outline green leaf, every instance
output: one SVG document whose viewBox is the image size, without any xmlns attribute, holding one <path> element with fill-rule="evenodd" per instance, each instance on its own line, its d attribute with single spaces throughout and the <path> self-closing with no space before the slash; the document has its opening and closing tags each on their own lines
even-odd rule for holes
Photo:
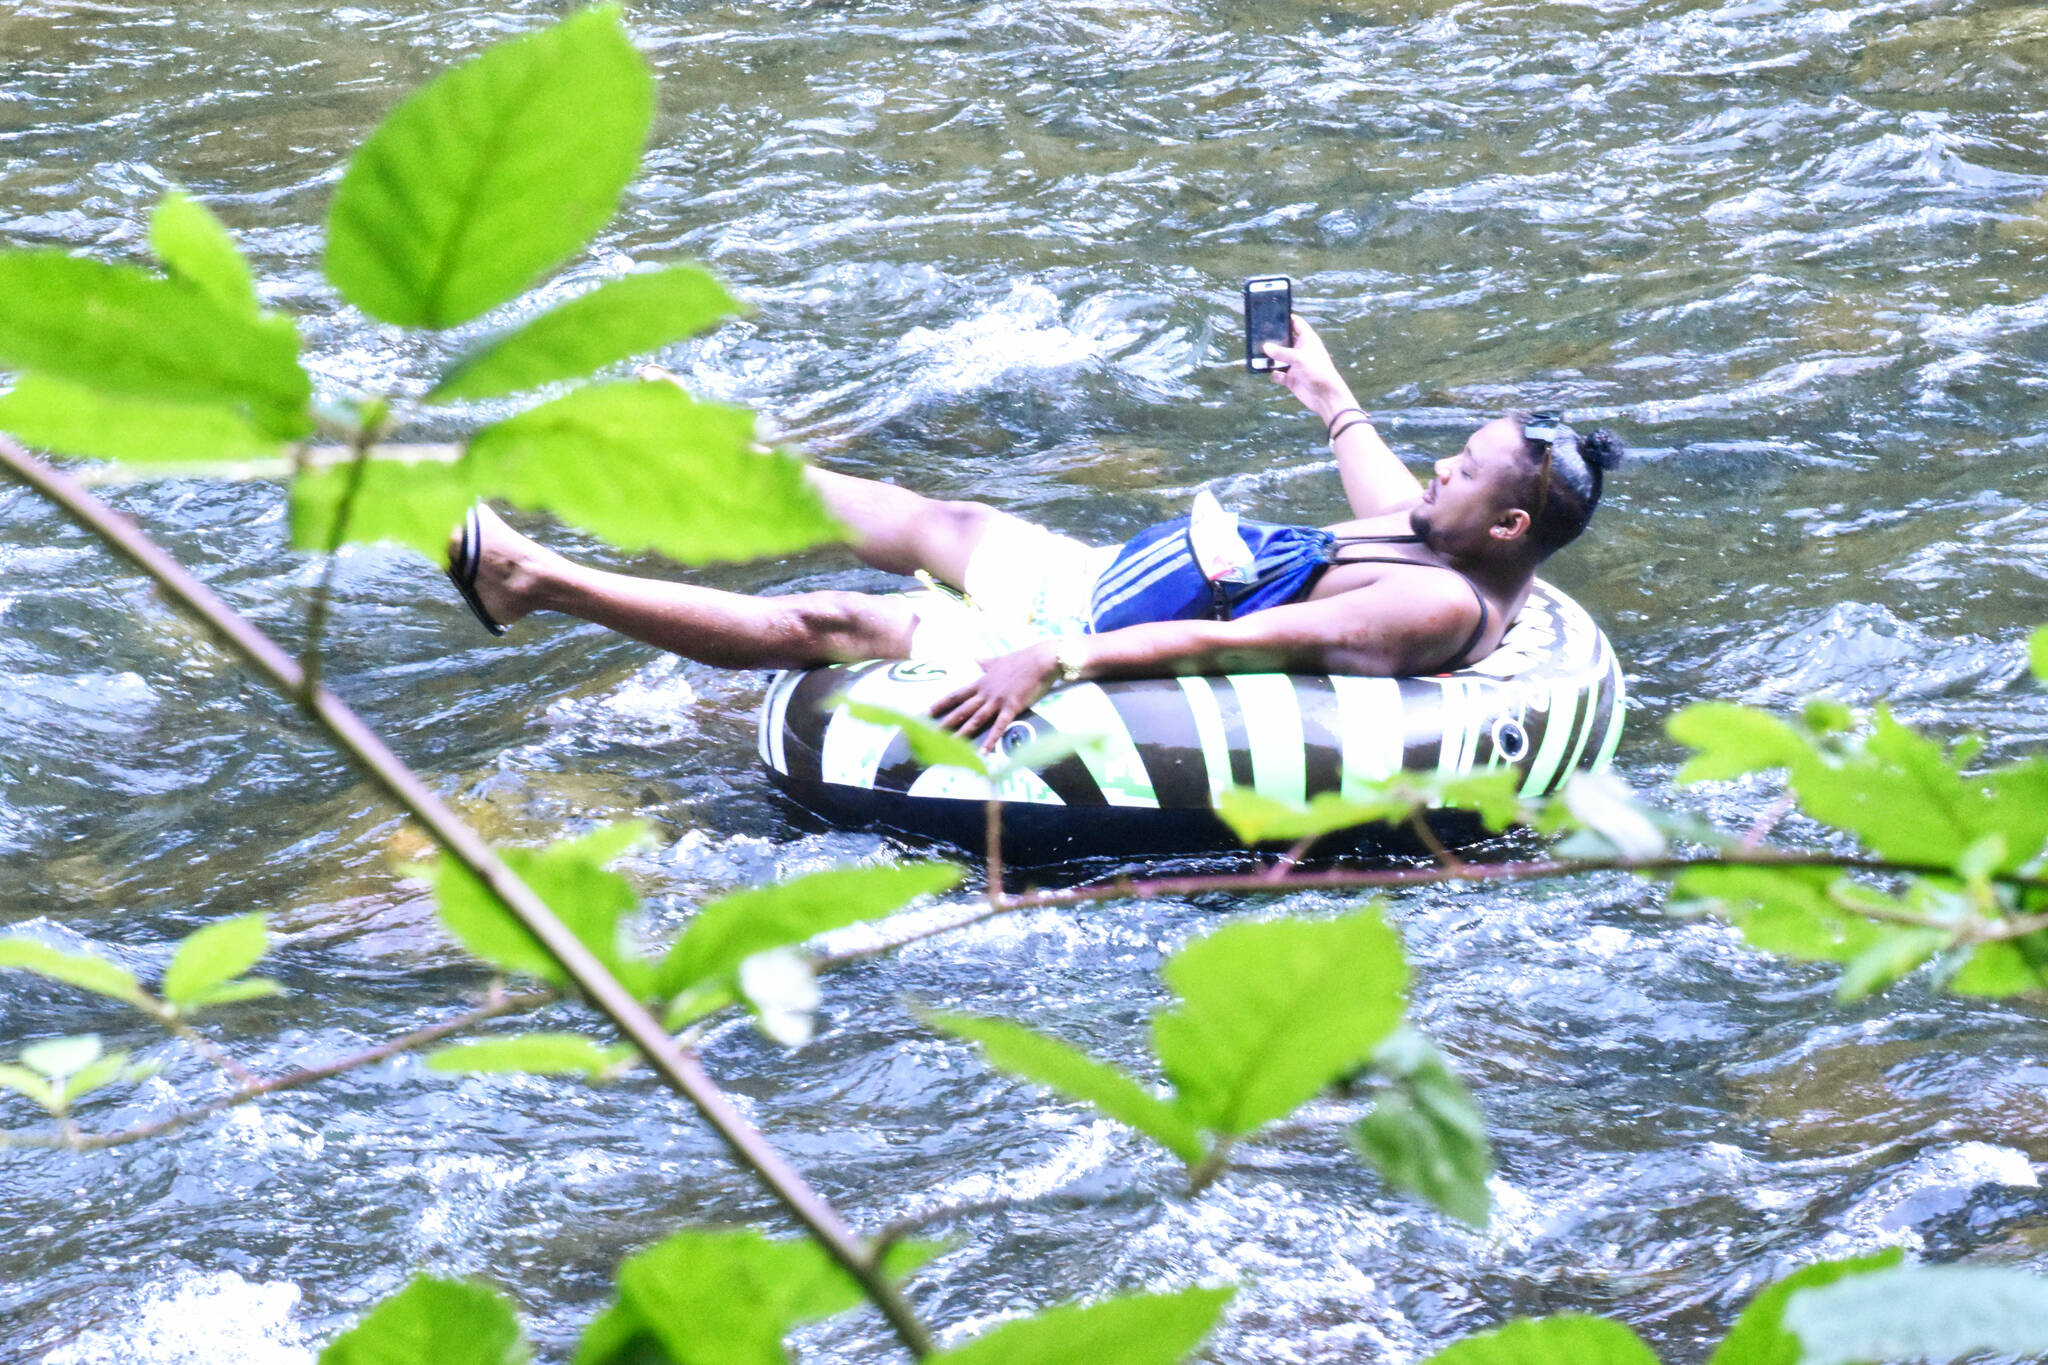
<svg viewBox="0 0 2048 1365">
<path fill-rule="evenodd" d="M 616 4 L 583 10 L 550 28 L 511 40 L 442 75 L 395 107 L 354 155 L 335 193 L 328 221 L 327 276 L 346 298 L 374 318 L 403 326 L 445 328 L 461 324 L 512 298 L 579 252 L 615 211 L 622 191 L 636 171 L 654 114 L 653 78 L 624 30 Z"/>
<path fill-rule="evenodd" d="M 1672 738 L 1698 751 L 1683 767 L 1676 778 L 1682 784 L 1737 777 L 1752 772 L 1795 767 L 1816 756 L 1810 741 L 1787 723 L 1763 711 L 1731 703 L 1711 702 L 1689 705 L 1671 717 L 1665 728 Z"/>
<path fill-rule="evenodd" d="M 1087 1305 L 1060 1305 L 1022 1319 L 1007 1322 L 958 1347 L 928 1357 L 928 1365 L 1173 1365 L 1189 1356 L 1213 1327 L 1235 1290 L 1196 1288 L 1173 1293 L 1124 1295 Z"/>
<path fill-rule="evenodd" d="M 1491 1209 L 1487 1181 L 1495 1168 L 1483 1118 L 1465 1086 L 1433 1043 L 1414 1030 L 1400 1029 L 1374 1055 L 1374 1068 L 1388 1078 L 1370 1114 L 1353 1129 L 1356 1147 L 1394 1187 L 1419 1194 L 1444 1212 L 1476 1227 L 1486 1227 Z"/>
<path fill-rule="evenodd" d="M 147 1007 L 148 999 L 136 977 L 119 966 L 94 955 L 64 951 L 24 937 L 0 937 L 0 969 L 19 969 L 140 1007 Z"/>
<path fill-rule="evenodd" d="M 2038 681 L 2048 684 L 2048 625 L 2035 629 L 2029 639 L 2028 651 L 2031 670 Z"/>
<path fill-rule="evenodd" d="M 404 1289 L 382 1301 L 354 1327 L 333 1341 L 319 1356 L 317 1365 L 525 1365 L 531 1356 L 512 1305 L 496 1291 L 479 1283 L 436 1279 L 420 1275 Z"/>
<path fill-rule="evenodd" d="M 273 997 L 284 994 L 284 988 L 273 980 L 257 977 L 245 977 L 215 985 L 197 993 L 184 1008 L 189 1013 L 215 1006 Z"/>
<path fill-rule="evenodd" d="M 203 464 L 212 461 L 275 456 L 283 445 L 235 406 L 175 402 L 111 394 L 41 374 L 22 375 L 13 390 L 0 398 L 0 427 L 30 446 L 63 454 L 112 459 L 139 465 Z"/>
<path fill-rule="evenodd" d="M 2048 839 L 2048 759 L 2034 758 L 1993 769 L 1974 779 L 1986 798 L 1980 812 L 1976 827 L 2004 838 L 2007 852 L 1995 870 L 2002 872 L 2016 871 L 2038 860 Z"/>
<path fill-rule="evenodd" d="M 674 1365 L 674 1361 L 641 1323 L 635 1312 L 615 1302 L 589 1323 L 580 1340 L 573 1365 Z"/>
<path fill-rule="evenodd" d="M 1100 755 L 1106 742 L 1104 734 L 1087 731 L 1051 731 L 1040 734 L 1016 747 L 991 756 L 994 761 L 989 764 L 989 776 L 998 782 L 1015 773 L 1027 771 L 1036 773 L 1072 755 Z M 958 737 L 954 732 L 940 730 L 939 733 Z M 979 758 L 979 753 L 970 743 L 969 748 Z"/>
<path fill-rule="evenodd" d="M 1150 1136 L 1190 1167 L 1200 1164 L 1206 1152 L 1194 1126 L 1176 1106 L 1156 1096 L 1120 1069 L 1094 1059 L 1055 1039 L 1004 1020 L 949 1012 L 919 1011 L 918 1016 L 932 1028 L 978 1045 L 991 1066 L 1090 1105 L 1108 1117 Z"/>
<path fill-rule="evenodd" d="M 630 1045 L 605 1046 L 576 1033 L 534 1032 L 450 1045 L 428 1055 L 427 1066 L 436 1072 L 466 1074 L 518 1073 L 580 1076 L 593 1081 L 603 1080 L 637 1054 Z"/>
<path fill-rule="evenodd" d="M 442 461 L 372 458 L 367 464 L 342 542 L 396 541 L 413 547 L 436 563 L 444 563 L 449 535 L 477 496 L 462 466 Z M 335 523 L 353 472 L 345 462 L 309 471 L 293 480 L 290 497 L 291 537 L 293 548 L 324 553 L 335 542 Z"/>
<path fill-rule="evenodd" d="M 1957 994 L 1984 997 L 2004 997 L 2048 989 L 2048 931 L 2038 931 L 2017 939 L 1976 945 L 1948 987 Z"/>
<path fill-rule="evenodd" d="M 49 1080 L 28 1068 L 12 1064 L 0 1064 L 0 1087 L 14 1091 L 33 1101 L 54 1115 L 61 1115 L 64 1111 L 65 1103 L 58 1087 Z"/>
<path fill-rule="evenodd" d="M 21 1050 L 20 1060 L 34 1071 L 54 1081 L 59 1081 L 80 1072 L 102 1057 L 102 1046 L 97 1036 L 87 1035 L 49 1040 Z"/>
<path fill-rule="evenodd" d="M 935 720 L 875 704 L 849 700 L 841 693 L 827 699 L 827 706 L 842 707 L 855 719 L 872 724 L 897 728 L 903 733 L 914 759 L 928 767 L 939 766 L 959 767 L 986 777 L 990 770 L 975 744 L 938 724 Z"/>
<path fill-rule="evenodd" d="M 1786 1330 L 1782 1322 L 1785 1306 L 1795 1292 L 1833 1283 L 1844 1278 L 1898 1265 L 1904 1254 L 1895 1247 L 1869 1255 L 1808 1265 L 1773 1283 L 1751 1300 L 1706 1365 L 1800 1365 L 1799 1340 Z"/>
<path fill-rule="evenodd" d="M 1320 793 L 1305 805 L 1276 800 L 1245 788 L 1225 788 L 1217 801 L 1217 813 L 1245 844 L 1316 840 L 1344 829 L 1372 823 L 1398 824 L 1427 809 L 1441 807 L 1476 810 L 1489 827 L 1500 830 L 1520 819 L 1519 775 L 1511 770 L 1446 777 L 1435 773 L 1397 772 L 1380 781 L 1364 784 L 1347 797 L 1331 792 Z"/>
<path fill-rule="evenodd" d="M 1887 988 L 1928 961 L 1951 943 L 1952 935 L 1936 930 L 1888 926 L 1876 943 L 1850 958 L 1837 985 L 1837 1000 L 1843 1003 L 1851 1003 Z"/>
<path fill-rule="evenodd" d="M 1627 1326 L 1588 1315 L 1565 1314 L 1541 1318 L 1518 1318 L 1495 1330 L 1471 1335 L 1428 1358 L 1424 1365 L 1657 1365 L 1657 1357 Z"/>
<path fill-rule="evenodd" d="M 1407 971 L 1399 940 L 1371 907 L 1336 920 L 1287 920 L 1233 924 L 1184 947 L 1163 969 L 1163 977 L 1182 1000 L 1153 1020 L 1155 1048 L 1184 1113 L 1199 1126 L 1236 1137 L 1284 1115 L 1360 1065 L 1402 1019 Z"/>
<path fill-rule="evenodd" d="M 427 397 L 428 403 L 483 398 L 514 393 L 556 381 L 583 377 L 618 361 L 652 351 L 708 329 L 742 309 L 714 276 L 697 266 L 680 266 L 613 279 L 543 314 L 459 363 Z"/>
<path fill-rule="evenodd" d="M 1999 868 L 2006 863 L 2008 856 L 2006 837 L 2002 832 L 1994 831 L 1973 841 L 1958 853 L 1953 865 L 1958 876 L 1975 886 L 1986 885 Z"/>
<path fill-rule="evenodd" d="M 845 538 L 803 476 L 800 459 L 752 449 L 753 415 L 741 409 L 697 401 L 666 380 L 588 386 L 487 428 L 473 439 L 462 465 L 471 487 L 529 509 L 546 510 L 624 550 L 653 549 L 683 564 L 698 564 L 782 555 Z"/>
<path fill-rule="evenodd" d="M 1817 736 L 1846 733 L 1855 727 L 1855 715 L 1847 706 L 1828 698 L 1809 698 L 1802 707 L 1802 720 L 1808 730 Z"/>
<path fill-rule="evenodd" d="M 1783 1324 L 1803 1344 L 1802 1365 L 1848 1365 L 1863 1361 L 1946 1360 L 1983 1351 L 2024 1357 L 2048 1352 L 2048 1279 L 2016 1269 L 1954 1266 L 1899 1266 L 1796 1292 L 1784 1309 Z"/>
<path fill-rule="evenodd" d="M 1990 831 L 1980 820 L 1988 797 L 1967 785 L 1939 745 L 1897 723 L 1885 708 L 1878 707 L 1864 753 L 1837 764 L 1809 761 L 1794 771 L 1792 785 L 1806 814 L 1856 835 L 1867 846 L 1884 857 L 1946 866 L 1980 834 Z"/>
<path fill-rule="evenodd" d="M 1562 804 L 1576 825 L 1600 837 L 1623 859 L 1656 859 L 1668 851 L 1664 835 L 1628 786 L 1612 769 L 1598 772 L 1579 772 L 1572 775 L 1561 793 Z"/>
<path fill-rule="evenodd" d="M 1848 962 L 1882 944 L 1887 938 L 1887 928 L 1841 908 L 1828 894 L 1841 875 L 1830 868 L 1698 866 L 1688 869 L 1674 881 L 1674 896 L 1714 902 L 1751 944 L 1761 950 L 1806 960 Z"/>
<path fill-rule="evenodd" d="M 224 310 L 198 289 L 139 270 L 49 251 L 0 253 L 0 367 L 35 371 L 104 393 L 201 405 L 248 405 L 253 419 L 272 435 L 288 439 L 309 432 L 310 381 L 297 361 L 298 340 L 288 318 L 248 318 Z"/>
<path fill-rule="evenodd" d="M 77 1070 L 61 1088 L 61 1102 L 67 1108 L 81 1098 L 124 1079 L 137 1079 L 155 1072 L 153 1067 L 130 1067 L 126 1050 L 118 1050 L 98 1058 Z"/>
<path fill-rule="evenodd" d="M 736 975 L 737 990 L 750 1008 L 760 1032 L 786 1049 L 800 1047 L 811 1039 L 821 997 L 811 960 L 791 947 L 769 949 L 752 955 L 740 962 Z"/>
<path fill-rule="evenodd" d="M 959 884 L 961 869 L 949 863 L 926 862 L 868 866 L 844 866 L 740 891 L 705 904 L 661 961 L 654 990 L 665 999 L 704 981 L 727 981 L 745 959 L 765 950 L 803 942 L 828 930 L 891 914 L 920 897 L 942 893 Z"/>
<path fill-rule="evenodd" d="M 149 232 L 150 248 L 172 276 L 200 290 L 226 313 L 255 319 L 261 310 L 250 269 L 228 232 L 205 206 L 182 191 L 172 190 L 161 198 L 152 216 Z"/>
<path fill-rule="evenodd" d="M 1418 806 L 1420 801 L 1389 798 L 1367 801 L 1350 800 L 1331 792 L 1320 793 L 1305 806 L 1277 800 L 1247 788 L 1233 786 L 1223 790 L 1217 797 L 1215 811 L 1245 845 L 1311 839 L 1363 824 L 1405 820 Z"/>
<path fill-rule="evenodd" d="M 671 1033 L 677 1032 L 732 1005 L 743 1003 L 736 981 L 727 985 L 702 984 L 685 990 L 670 1000 L 663 1013 L 663 1025 Z"/>
<path fill-rule="evenodd" d="M 162 983 L 163 997 L 176 1008 L 186 1011 L 211 990 L 242 975 L 261 958 L 267 947 L 267 919 L 259 912 L 211 924 L 186 937 L 173 956 Z"/>
<path fill-rule="evenodd" d="M 1490 830 L 1500 832 L 1524 817 L 1520 796 L 1521 774 L 1512 768 L 1452 775 L 1439 781 L 1439 804 L 1445 807 L 1474 810 Z"/>
<path fill-rule="evenodd" d="M 620 939 L 623 918 L 637 907 L 637 898 L 629 882 L 604 868 L 645 837 L 648 826 L 638 821 L 617 823 L 540 850 L 500 849 L 504 862 L 636 997 L 646 998 L 653 981 L 652 964 L 623 952 Z M 567 975 L 546 950 L 494 895 L 456 859 L 444 857 L 434 867 L 434 882 L 443 924 L 471 953 L 506 970 L 526 973 L 558 985 L 568 985 Z"/>
<path fill-rule="evenodd" d="M 859 1286 L 813 1241 L 769 1238 L 750 1228 L 718 1231 L 686 1230 L 623 1262 L 617 1274 L 618 1303 L 593 1323 L 575 1357 L 575 1365 L 635 1365 L 650 1358 L 644 1344 L 651 1339 L 674 1365 L 777 1365 L 786 1360 L 781 1341 L 798 1323 L 834 1315 L 861 1301 Z M 907 1274 L 936 1251 L 928 1244 L 905 1244 L 892 1249 L 884 1268 L 892 1275 Z"/>
</svg>

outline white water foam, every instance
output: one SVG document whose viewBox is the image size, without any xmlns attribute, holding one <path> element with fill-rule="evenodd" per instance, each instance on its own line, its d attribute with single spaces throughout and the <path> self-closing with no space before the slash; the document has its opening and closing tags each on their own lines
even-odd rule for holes
<svg viewBox="0 0 2048 1365">
<path fill-rule="evenodd" d="M 38 1365 L 215 1365 L 226 1360 L 241 1365 L 305 1365 L 314 1360 L 318 1343 L 310 1341 L 295 1317 L 303 1294 L 297 1285 L 286 1282 L 251 1281 L 231 1270 L 187 1275 L 119 1296 L 132 1306 L 121 1323 L 89 1328 L 39 1358 Z"/>
</svg>

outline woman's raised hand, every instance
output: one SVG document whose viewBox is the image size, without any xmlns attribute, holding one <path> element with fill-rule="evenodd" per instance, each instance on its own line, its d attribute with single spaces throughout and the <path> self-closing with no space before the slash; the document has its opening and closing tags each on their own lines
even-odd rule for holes
<svg viewBox="0 0 2048 1365">
<path fill-rule="evenodd" d="M 1349 387 L 1317 332 L 1300 315 L 1290 315 L 1294 338 L 1292 346 L 1269 341 L 1265 346 L 1265 354 L 1275 362 L 1275 368 L 1270 372 L 1275 382 L 1285 388 L 1313 412 L 1327 421 L 1330 415 L 1354 403 Z"/>
</svg>

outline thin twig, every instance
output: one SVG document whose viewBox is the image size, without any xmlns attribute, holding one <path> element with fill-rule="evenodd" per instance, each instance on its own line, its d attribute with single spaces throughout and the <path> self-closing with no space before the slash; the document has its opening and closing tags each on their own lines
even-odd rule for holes
<svg viewBox="0 0 2048 1365">
<path fill-rule="evenodd" d="M 578 989 L 639 1050 L 668 1085 L 688 1100 L 734 1155 L 859 1285 L 913 1356 L 921 1359 L 935 1349 L 931 1334 L 855 1232 L 743 1115 L 692 1054 L 680 1049 L 655 1018 L 469 826 L 332 693 L 308 682 L 303 672 L 273 641 L 245 621 L 129 521 L 89 496 L 74 480 L 36 459 L 10 440 L 0 436 L 0 464 L 153 579 L 169 599 L 203 623 L 260 677 L 298 704 L 303 713 L 441 847 L 474 875 L 540 943 Z"/>
<path fill-rule="evenodd" d="M 1422 809 L 1418 808 L 1411 812 L 1408 823 L 1420 841 L 1442 867 L 1449 870 L 1455 870 L 1465 866 L 1464 860 L 1457 857 L 1440 839 L 1429 825 Z"/>
<path fill-rule="evenodd" d="M 992 795 L 985 804 L 985 880 L 988 896 L 993 902 L 1005 899 L 1001 842 L 1002 813 L 1000 800 Z"/>
<path fill-rule="evenodd" d="M 1796 794 L 1788 790 L 1780 795 L 1770 808 L 1759 815 L 1739 841 L 1739 846 L 1748 849 L 1759 847 L 1785 817 L 1796 807 Z"/>
<path fill-rule="evenodd" d="M 897 936 L 839 952 L 819 955 L 812 962 L 814 972 L 830 971 L 886 954 L 925 940 L 960 930 L 1013 911 L 1018 908 L 1014 898 L 1005 896 L 1000 902 L 991 898 L 980 907 L 959 917 L 942 923 L 922 925 Z"/>
<path fill-rule="evenodd" d="M 187 1022 L 173 1018 L 163 1018 L 162 1021 L 171 1032 L 189 1045 L 192 1049 L 238 1084 L 245 1086 L 259 1083 L 260 1077 L 199 1032 Z"/>
<path fill-rule="evenodd" d="M 322 571 L 307 608 L 307 633 L 299 660 L 306 688 L 317 688 L 321 680 L 324 638 L 329 618 L 334 585 L 338 570 L 340 550 L 366 478 L 370 455 L 378 434 L 377 426 L 364 423 L 352 436 L 350 444 L 352 455 L 347 481 L 337 506 L 324 550 Z"/>
<path fill-rule="evenodd" d="M 0 1134 L 0 1146 L 48 1146 L 83 1151 L 101 1150 L 158 1137 L 264 1096 L 302 1088 L 453 1036 L 505 1015 L 531 1011 L 562 999 L 554 990 L 507 996 L 494 990 L 492 999 L 462 1014 L 385 1041 L 375 1047 L 269 1078 L 253 1079 L 226 1095 L 148 1123 L 107 1133 L 73 1133 L 66 1135 Z"/>
<path fill-rule="evenodd" d="M 1840 908 L 1857 916 L 1879 922 L 1936 931 L 1950 935 L 1953 947 L 2012 941 L 2048 928 L 2048 913 L 2017 917 L 1948 919 L 1919 913 L 1899 907 L 1863 902 L 1838 895 L 1830 887 L 1829 900 Z"/>
<path fill-rule="evenodd" d="M 905 1239 L 932 1225 L 983 1214 L 1045 1208 L 1087 1209 L 1132 1202 L 1148 1197 L 1143 1191 L 1125 1191 L 1101 1199 L 1064 1191 L 1049 1191 L 1037 1195 L 1018 1198 L 995 1197 L 939 1206 L 892 1220 L 871 1236 L 871 1242 L 883 1255 Z"/>
<path fill-rule="evenodd" d="M 1282 880 L 1294 868 L 1321 836 L 1317 834 L 1309 834 L 1298 840 L 1279 856 L 1271 867 L 1265 870 L 1263 875 L 1269 880 Z"/>
</svg>

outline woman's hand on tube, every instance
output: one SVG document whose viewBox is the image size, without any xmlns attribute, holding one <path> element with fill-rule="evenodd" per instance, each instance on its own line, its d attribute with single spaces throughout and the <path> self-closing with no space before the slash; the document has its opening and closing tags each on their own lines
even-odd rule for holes
<svg viewBox="0 0 2048 1365">
<path fill-rule="evenodd" d="M 1275 362 L 1275 368 L 1270 372 L 1275 382 L 1286 389 L 1325 422 L 1336 412 L 1355 405 L 1351 392 L 1322 340 L 1310 324 L 1297 314 L 1290 317 L 1295 340 L 1290 347 L 1269 341 L 1265 347 L 1265 354 Z"/>
<path fill-rule="evenodd" d="M 1049 692 L 1057 666 L 1055 642 L 1046 641 L 994 658 L 981 660 L 982 674 L 973 682 L 946 695 L 933 705 L 928 714 L 945 727 L 969 738 L 986 731 L 981 750 L 991 753 L 1010 724 Z"/>
</svg>

